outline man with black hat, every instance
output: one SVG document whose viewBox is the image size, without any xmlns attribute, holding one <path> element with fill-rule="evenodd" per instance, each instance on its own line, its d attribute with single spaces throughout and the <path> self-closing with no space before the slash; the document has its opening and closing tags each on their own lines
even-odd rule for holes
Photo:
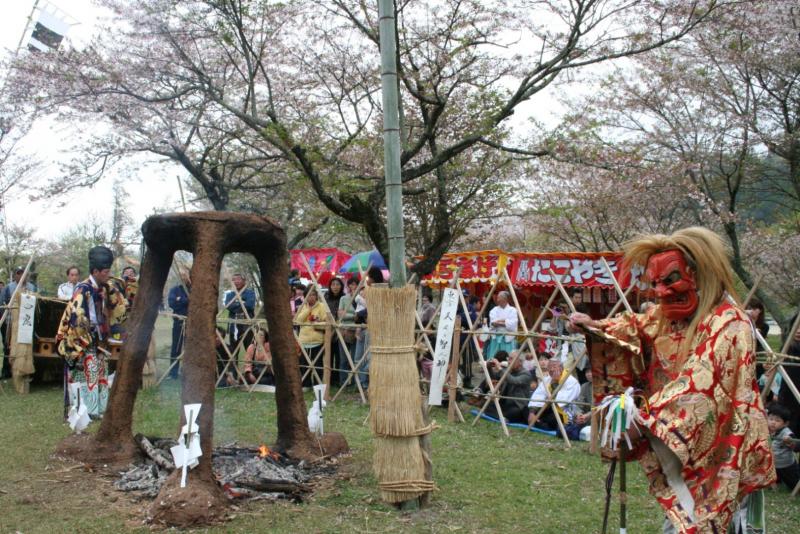
<svg viewBox="0 0 800 534">
<path fill-rule="evenodd" d="M 105 412 L 108 396 L 107 367 L 106 360 L 107 352 L 105 348 L 112 335 L 125 320 L 127 311 L 127 300 L 117 284 L 111 283 L 110 269 L 113 262 L 113 252 L 105 246 L 95 246 L 89 252 L 89 277 L 78 284 L 62 318 L 57 335 L 58 351 L 65 358 L 68 368 L 68 379 L 70 384 L 77 384 L 81 402 L 86 406 L 90 417 L 99 418 Z"/>
</svg>

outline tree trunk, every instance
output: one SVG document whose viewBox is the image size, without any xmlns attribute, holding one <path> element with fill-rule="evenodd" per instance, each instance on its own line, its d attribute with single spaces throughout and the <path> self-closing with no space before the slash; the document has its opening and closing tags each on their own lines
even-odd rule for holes
<svg viewBox="0 0 800 534">
<path fill-rule="evenodd" d="M 731 260 L 733 270 L 738 275 L 742 282 L 748 289 L 752 288 L 754 281 L 753 277 L 744 265 L 738 240 L 738 235 L 734 222 L 724 224 L 725 231 L 731 243 L 733 254 Z M 756 290 L 755 294 L 762 302 L 767 310 L 779 324 L 783 324 L 786 318 L 781 308 L 768 293 L 759 287 Z"/>
<path fill-rule="evenodd" d="M 282 253 L 261 255 L 257 258 L 261 274 L 261 287 L 264 288 L 263 295 L 264 309 L 267 319 L 276 385 L 276 403 L 278 407 L 278 433 L 276 448 L 295 458 L 308 458 L 320 455 L 320 448 L 315 438 L 311 433 L 308 426 L 299 368 L 299 349 L 292 333 L 291 313 L 289 308 L 290 292 L 288 285 L 288 256 L 283 248 Z"/>
</svg>

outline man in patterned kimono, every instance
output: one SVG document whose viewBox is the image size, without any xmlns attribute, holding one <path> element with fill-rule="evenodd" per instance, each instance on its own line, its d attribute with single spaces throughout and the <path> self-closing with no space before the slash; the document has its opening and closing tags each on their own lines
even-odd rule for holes
<svg viewBox="0 0 800 534">
<path fill-rule="evenodd" d="M 113 260 L 113 252 L 105 246 L 96 246 L 89 251 L 90 277 L 78 284 L 61 320 L 57 335 L 58 351 L 65 359 L 68 369 L 68 379 L 70 384 L 79 384 L 80 401 L 86 406 L 89 416 L 95 419 L 101 417 L 105 410 L 108 397 L 106 347 L 112 332 L 118 331 L 119 326 L 126 319 L 127 301 L 118 284 L 111 282 L 110 270 Z"/>
<path fill-rule="evenodd" d="M 645 275 L 659 303 L 643 314 L 624 313 L 601 322 L 579 313 L 570 316 L 573 325 L 601 329 L 615 344 L 601 356 L 592 358 L 595 401 L 609 394 L 619 394 L 632 385 L 640 398 L 638 429 L 629 431 L 633 447 L 626 458 L 639 460 L 650 482 L 650 490 L 668 515 L 663 532 L 712 533 L 739 532 L 760 532 L 763 527 L 763 494 L 760 490 L 776 480 L 766 420 L 754 374 L 755 357 L 752 327 L 744 311 L 727 300 L 734 292 L 728 250 L 720 237 L 707 229 L 695 227 L 664 235 L 641 236 L 625 245 L 626 265 L 646 265 Z"/>
</svg>

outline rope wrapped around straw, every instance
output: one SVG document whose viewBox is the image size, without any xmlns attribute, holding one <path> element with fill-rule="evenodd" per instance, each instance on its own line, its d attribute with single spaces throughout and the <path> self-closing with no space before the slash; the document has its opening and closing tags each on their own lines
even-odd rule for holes
<svg viewBox="0 0 800 534">
<path fill-rule="evenodd" d="M 369 287 L 366 292 L 367 306 L 369 310 L 370 351 L 372 355 L 370 366 L 370 425 L 375 437 L 374 471 L 379 482 L 381 498 L 388 503 L 397 503 L 412 500 L 433 489 L 433 481 L 426 481 L 425 461 L 418 437 L 423 433 L 429 433 L 433 427 L 423 421 L 422 407 L 414 349 L 414 329 L 416 290 L 412 285 L 400 288 Z"/>
</svg>

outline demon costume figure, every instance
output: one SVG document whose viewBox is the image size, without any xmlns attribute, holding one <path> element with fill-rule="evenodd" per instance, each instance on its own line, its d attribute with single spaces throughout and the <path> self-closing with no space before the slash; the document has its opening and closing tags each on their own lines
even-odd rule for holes
<svg viewBox="0 0 800 534">
<path fill-rule="evenodd" d="M 122 289 L 110 276 L 113 254 L 110 249 L 98 245 L 89 251 L 90 277 L 76 285 L 73 295 L 62 317 L 57 336 L 58 351 L 65 359 L 68 369 L 68 380 L 70 384 L 79 384 L 80 401 L 87 407 L 88 414 L 95 419 L 103 415 L 106 407 L 108 395 L 107 368 L 105 346 L 114 337 L 116 342 L 121 342 L 120 324 L 126 319 L 127 301 Z"/>
<path fill-rule="evenodd" d="M 717 234 L 698 227 L 681 230 L 669 236 L 653 235 L 638 238 L 625 245 L 626 265 L 646 265 L 645 277 L 659 303 L 643 314 L 625 313 L 603 321 L 594 321 L 584 314 L 572 314 L 573 324 L 599 328 L 619 343 L 592 360 L 595 402 L 609 394 L 618 394 L 632 386 L 641 392 L 638 426 L 643 434 L 626 457 L 639 460 L 649 480 L 650 490 L 668 515 L 663 532 L 714 533 L 756 531 L 763 526 L 763 496 L 759 490 L 776 480 L 766 420 L 754 374 L 755 360 L 753 329 L 744 311 L 727 300 L 734 292 L 727 248 Z M 639 356 L 624 346 L 639 348 Z"/>
</svg>

